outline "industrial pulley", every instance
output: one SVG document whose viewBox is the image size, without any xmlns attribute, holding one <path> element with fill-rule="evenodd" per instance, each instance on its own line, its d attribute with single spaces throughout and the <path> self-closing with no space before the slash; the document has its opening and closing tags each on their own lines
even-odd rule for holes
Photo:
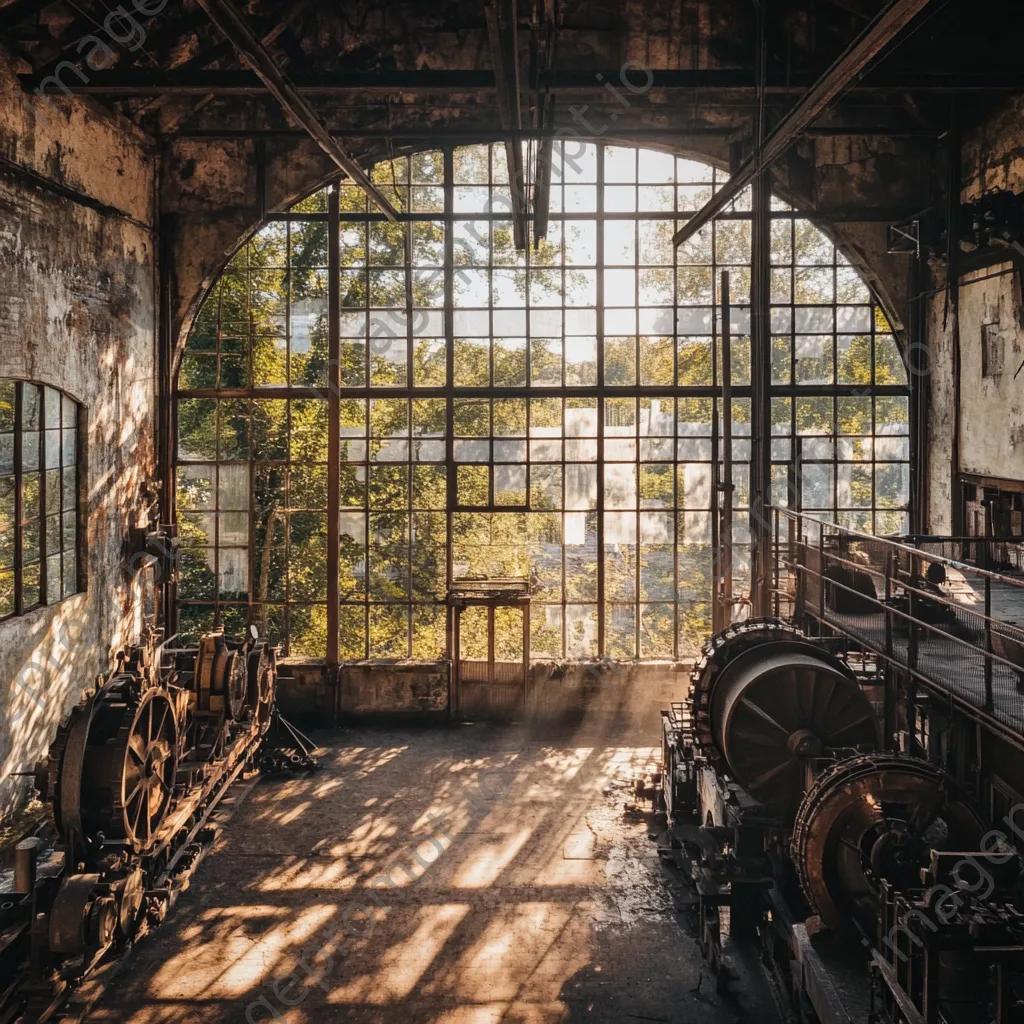
<svg viewBox="0 0 1024 1024">
<path fill-rule="evenodd" d="M 198 652 L 180 653 L 185 665 L 161 667 L 154 643 L 139 645 L 121 659 L 121 670 L 84 701 L 75 706 L 61 724 L 46 759 L 36 766 L 36 782 L 42 797 L 51 801 L 57 831 L 81 858 L 101 846 L 119 845 L 132 854 L 144 855 L 158 843 L 177 799 L 196 779 L 178 776 L 185 761 L 194 766 L 213 762 L 239 730 L 263 737 L 270 726 L 276 693 L 276 651 L 266 641 L 232 642 L 217 633 L 202 637 Z"/>
<path fill-rule="evenodd" d="M 262 734 L 268 728 L 275 695 L 276 677 L 276 650 L 264 640 L 242 642 L 226 639 L 222 633 L 212 633 L 202 637 L 194 666 L 189 666 L 194 697 L 193 709 L 201 715 L 241 723 L 258 722 Z"/>
<path fill-rule="evenodd" d="M 691 704 L 695 738 L 705 756 L 759 802 L 781 814 L 790 815 L 799 804 L 805 784 L 805 761 L 843 751 L 874 750 L 880 745 L 879 725 L 873 707 L 852 672 L 842 661 L 792 627 L 770 618 L 740 623 L 716 635 L 707 644 L 691 678 Z"/>
<path fill-rule="evenodd" d="M 941 768 L 921 759 L 890 753 L 873 753 L 840 761 L 819 776 L 800 804 L 794 822 L 791 853 L 805 896 L 825 924 L 834 929 L 848 929 L 855 920 L 869 930 L 874 927 L 879 909 L 879 886 L 883 879 L 899 889 L 920 886 L 922 868 L 927 867 L 932 851 L 978 850 L 987 827 L 970 799 Z"/>
<path fill-rule="evenodd" d="M 214 834 L 207 821 L 240 773 L 289 753 L 275 747 L 275 725 L 304 739 L 276 710 L 276 650 L 258 636 L 234 642 L 218 632 L 201 636 L 198 646 L 171 647 L 155 629 L 147 629 L 139 641 L 116 654 L 113 672 L 64 716 L 46 757 L 34 766 L 39 797 L 50 804 L 57 837 L 54 850 L 42 836 L 31 836 L 16 844 L 12 889 L 0 888 L 0 1021 L 52 1019 L 68 990 L 108 964 L 162 918 Z M 315 767 L 315 760 L 306 755 L 302 768 Z"/>
<path fill-rule="evenodd" d="M 93 696 L 75 706 L 59 728 L 48 757 L 37 770 L 37 784 L 42 794 L 50 796 L 58 832 L 82 852 L 100 841 L 125 843 L 135 853 L 142 853 L 152 844 L 172 805 L 180 748 L 180 713 L 172 692 L 157 687 L 139 691 L 136 676 L 120 675 L 113 678 Z"/>
</svg>

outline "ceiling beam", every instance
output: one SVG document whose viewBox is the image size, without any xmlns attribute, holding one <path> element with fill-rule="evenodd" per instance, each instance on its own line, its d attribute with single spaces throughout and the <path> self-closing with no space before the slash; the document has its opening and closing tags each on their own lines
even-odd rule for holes
<svg viewBox="0 0 1024 1024">
<path fill-rule="evenodd" d="M 276 25 L 261 40 L 263 47 L 271 47 L 290 26 L 295 19 L 307 8 L 311 0 L 299 0 L 287 9 Z M 227 53 L 223 53 L 218 46 L 212 51 L 205 51 L 211 55 L 205 59 L 202 51 L 189 62 L 187 66 L 206 67 L 215 59 L 225 59 L 236 52 L 230 43 L 226 42 Z M 189 110 L 179 117 L 178 125 L 194 116 L 216 99 L 216 95 L 208 93 Z M 146 104 L 136 112 L 136 116 L 143 114 L 163 103 L 168 97 L 159 97 Z M 220 53 L 221 57 L 214 57 L 213 53 Z M 287 59 L 283 62 L 287 65 Z"/>
<path fill-rule="evenodd" d="M 25 89 L 103 95 L 215 94 L 219 96 L 265 95 L 268 89 L 254 72 L 245 70 L 128 69 L 93 72 L 86 83 L 73 75 L 64 75 L 61 83 L 37 73 L 19 76 Z M 411 71 L 299 73 L 290 76 L 292 90 L 303 95 L 344 95 L 374 93 L 473 93 L 496 89 L 494 73 L 489 70 L 443 71 Z M 1024 71 L 1015 70 L 978 72 L 910 71 L 875 73 L 845 90 L 860 93 L 930 93 L 943 94 L 1024 92 Z M 745 70 L 727 70 L 652 71 L 651 89 L 701 91 L 746 94 L 756 91 L 755 75 Z M 607 84 L 619 81 L 619 71 L 570 71 L 541 72 L 538 84 L 555 92 L 606 92 Z M 795 77 L 787 83 L 769 81 L 765 91 L 771 96 L 804 95 L 813 82 Z M 630 84 L 643 86 L 646 80 L 637 80 L 629 73 Z"/>
<path fill-rule="evenodd" d="M 26 19 L 30 12 L 41 13 L 41 6 L 37 0 L 14 0 L 0 8 L 0 31 L 6 32 L 13 28 Z"/>
<path fill-rule="evenodd" d="M 63 61 L 70 60 L 79 66 L 87 76 L 96 73 L 82 54 L 82 42 L 92 36 L 100 39 L 110 49 L 117 53 L 117 64 L 131 64 L 139 57 L 151 57 L 151 61 L 158 64 L 160 58 L 150 56 L 161 51 L 168 52 L 172 44 L 181 40 L 191 32 L 208 21 L 202 11 L 185 14 L 172 22 L 162 14 L 135 17 L 144 31 L 143 42 L 148 45 L 135 54 L 131 51 L 125 52 L 124 44 L 112 38 L 109 33 L 100 31 L 99 24 L 96 20 L 85 17 L 65 28 L 59 40 L 54 40 L 53 45 L 48 51 L 50 55 L 41 67 L 36 59 L 30 60 L 34 67 L 34 73 L 41 81 L 54 74 Z M 161 30 L 154 35 L 151 31 L 155 25 Z M 144 73 L 152 73 L 143 69 L 134 69 Z"/>
<path fill-rule="evenodd" d="M 497 130 L 487 127 L 420 128 L 397 126 L 392 128 L 355 127 L 329 130 L 334 138 L 355 139 L 387 139 L 412 142 L 433 140 L 456 141 L 464 140 L 494 142 L 502 141 L 509 136 L 531 139 L 550 140 L 566 135 L 564 128 L 525 129 L 521 132 Z M 702 138 L 728 139 L 740 133 L 749 132 L 749 124 L 745 122 L 730 126 L 716 127 L 694 126 L 629 129 L 618 129 L 598 135 L 572 131 L 572 141 L 616 141 L 625 139 L 646 140 L 652 142 L 669 139 Z M 815 126 L 804 134 L 813 137 L 873 137 L 934 139 L 944 133 L 945 127 L 934 128 L 889 126 L 879 124 L 826 127 Z M 163 133 L 168 138 L 216 139 L 283 138 L 307 137 L 305 130 L 284 128 L 228 128 L 183 129 Z"/>
<path fill-rule="evenodd" d="M 288 115 L 305 129 L 332 161 L 360 186 L 370 199 L 390 221 L 397 222 L 398 212 L 357 163 L 331 135 L 316 112 L 296 90 L 265 47 L 253 34 L 244 20 L 228 0 L 196 0 L 217 27 L 232 44 Z"/>
<path fill-rule="evenodd" d="M 928 4 L 931 0 L 892 0 L 783 118 L 765 140 L 763 146 L 744 161 L 718 193 L 674 235 L 673 241 L 676 246 L 681 245 L 704 227 L 745 189 L 757 175 L 784 154 L 795 139 L 832 105 Z"/>
<path fill-rule="evenodd" d="M 515 0 L 487 0 L 484 7 L 499 111 L 503 129 L 507 132 L 517 132 L 523 130 L 519 66 L 517 13 Z M 510 184 L 514 245 L 517 250 L 525 250 L 527 246 L 526 188 L 522 139 L 515 135 L 509 135 L 504 139 Z"/>
<path fill-rule="evenodd" d="M 555 124 L 555 100 L 551 91 L 540 84 L 539 77 L 541 71 L 550 72 L 553 67 L 557 45 L 559 23 L 555 0 L 545 0 L 543 7 L 544 18 L 535 35 L 537 53 L 534 59 L 537 66 L 535 127 L 545 132 L 538 139 L 533 201 L 534 217 L 534 245 L 537 249 L 548 234 L 551 199 L 551 187 L 553 167 L 554 139 L 551 130 Z"/>
</svg>

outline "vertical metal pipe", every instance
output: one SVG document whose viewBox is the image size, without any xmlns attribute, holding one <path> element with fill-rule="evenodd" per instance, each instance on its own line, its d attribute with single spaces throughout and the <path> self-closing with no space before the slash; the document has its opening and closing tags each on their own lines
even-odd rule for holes
<svg viewBox="0 0 1024 1024">
<path fill-rule="evenodd" d="M 712 633 L 716 634 L 723 629 L 722 573 L 721 530 L 721 488 L 722 484 L 720 432 L 720 409 L 717 397 L 712 396 L 711 401 L 711 521 L 711 597 Z M 713 321 L 712 347 L 712 379 L 715 386 L 720 386 L 718 350 L 719 325 Z M 677 341 L 673 348 L 678 351 Z M 678 551 L 676 557 L 678 573 Z"/>
<path fill-rule="evenodd" d="M 722 590 L 722 566 L 721 527 L 722 484 L 720 470 L 720 447 L 718 409 L 716 399 L 712 398 L 711 437 L 711 513 L 712 589 L 712 631 L 715 635 L 724 628 L 724 606 Z"/>
<path fill-rule="evenodd" d="M 818 596 L 819 612 L 819 619 L 824 620 L 826 599 L 825 559 L 824 548 L 824 525 L 819 523 L 818 530 L 818 582 L 819 592 Z"/>
<path fill-rule="evenodd" d="M 445 225 L 443 266 L 444 280 L 444 322 L 446 361 L 445 382 L 445 407 L 446 539 L 446 603 L 452 586 L 454 572 L 453 553 L 453 518 L 457 497 L 456 469 L 454 459 L 454 405 L 453 394 L 455 369 L 454 332 L 454 149 L 446 146 L 443 154 L 444 208 Z M 449 606 L 446 618 L 446 637 L 449 654 L 453 666 L 452 687 L 452 700 L 457 681 L 458 637 L 458 612 Z"/>
<path fill-rule="evenodd" d="M 770 336 L 770 268 L 771 216 L 770 172 L 765 168 L 755 177 L 752 188 L 751 319 L 752 454 L 753 460 L 750 476 L 750 519 L 752 584 L 751 593 L 752 611 L 755 616 L 768 615 L 771 571 L 770 523 L 765 512 L 770 500 L 770 422 L 771 341 Z M 758 3 L 757 96 L 755 152 L 758 161 L 764 145 L 767 122 L 765 95 L 767 0 Z"/>
<path fill-rule="evenodd" d="M 892 586 L 894 571 L 894 558 L 890 552 L 885 559 L 885 649 L 887 657 L 891 659 L 893 654 L 893 623 L 891 603 L 892 597 Z"/>
<path fill-rule="evenodd" d="M 546 137 L 539 141 L 537 153 L 536 172 L 537 176 L 534 193 L 534 249 L 539 248 L 540 242 L 547 237 L 550 220 L 550 204 L 554 140 Z M 544 100 L 545 122 L 551 116 L 547 112 L 554 105 L 548 100 Z"/>
<path fill-rule="evenodd" d="M 15 445 L 14 452 L 14 477 L 15 481 L 14 502 L 14 548 L 15 590 L 15 614 L 20 616 L 24 610 L 24 546 L 22 524 L 24 518 L 23 499 L 23 461 L 25 388 L 33 386 L 18 381 L 15 385 L 15 405 L 14 428 Z M 42 419 L 44 402 L 42 390 L 39 391 L 40 426 L 45 427 Z M 40 465 L 45 473 L 45 451 Z M 45 429 L 40 429 L 40 436 L 45 438 Z"/>
<path fill-rule="evenodd" d="M 604 510 L 605 468 L 605 429 L 606 401 L 604 393 L 605 383 L 605 340 L 603 311 L 605 307 L 604 272 L 605 260 L 604 231 L 604 209 L 605 153 L 604 146 L 598 142 L 596 147 L 598 188 L 597 193 L 597 220 L 598 224 L 596 302 L 599 313 L 596 326 L 597 332 L 598 435 L 597 444 L 598 470 L 597 517 L 597 547 L 598 657 L 604 657 L 606 646 L 605 569 L 605 514 Z"/>
<path fill-rule="evenodd" d="M 777 619 L 780 615 L 781 582 L 780 577 L 780 558 L 781 552 L 778 547 L 780 534 L 780 513 L 778 509 L 774 509 L 773 520 L 773 536 L 775 544 L 775 555 L 773 559 L 774 572 L 773 579 L 773 592 L 774 596 L 773 607 L 773 614 Z"/>
<path fill-rule="evenodd" d="M 158 357 L 159 361 L 157 386 L 158 474 L 162 482 L 160 510 L 163 523 L 172 524 L 175 520 L 175 480 L 177 403 L 173 400 L 175 340 L 173 330 L 173 256 L 177 222 L 176 217 L 164 215 L 160 220 Z M 161 598 L 161 616 L 164 635 L 168 636 L 175 632 L 176 585 L 173 570 L 168 578 L 160 580 Z M 218 311 L 218 332 L 220 328 L 220 315 Z"/>
<path fill-rule="evenodd" d="M 340 190 L 336 185 L 330 190 L 328 204 L 328 261 L 329 269 L 328 292 L 328 443 L 327 447 L 328 469 L 327 619 L 328 625 L 327 648 L 328 670 L 336 668 L 339 662 L 340 580 L 340 390 L 341 383 L 340 360 Z M 335 685 L 340 686 L 340 679 Z"/>
<path fill-rule="evenodd" d="M 920 249 L 911 262 L 909 273 L 909 290 L 911 298 L 909 313 L 908 348 L 905 359 L 910 386 L 911 458 L 911 493 L 910 526 L 911 532 L 921 534 L 928 532 L 928 451 L 929 365 L 925 321 L 925 299 L 923 295 L 925 276 L 924 262 L 921 256 Z"/>
<path fill-rule="evenodd" d="M 37 874 L 37 863 L 38 855 L 44 844 L 42 839 L 37 837 L 29 837 L 18 842 L 15 849 L 14 893 L 22 895 L 30 895 L 34 893 Z"/>
<path fill-rule="evenodd" d="M 731 307 L 730 272 L 723 271 L 721 277 L 722 354 L 723 454 L 723 493 L 720 536 L 721 556 L 722 600 L 726 626 L 732 622 L 733 574 L 733 514 L 734 494 L 733 449 L 732 385 L 731 376 Z"/>
<path fill-rule="evenodd" d="M 530 687 L 530 620 L 531 604 L 527 601 L 521 605 L 523 620 L 523 675 L 524 711 L 529 707 Z"/>
<path fill-rule="evenodd" d="M 918 662 L 918 636 L 917 601 L 915 590 L 911 588 L 908 592 L 909 633 L 907 659 L 909 669 L 915 670 Z M 911 572 L 910 577 L 910 587 L 914 588 L 915 573 Z"/>
<path fill-rule="evenodd" d="M 993 710 L 993 665 L 991 657 L 992 649 L 992 630 L 991 617 L 992 613 L 991 592 L 991 577 L 985 576 L 985 656 L 984 675 L 985 697 L 985 710 Z"/>
<path fill-rule="evenodd" d="M 948 138 L 947 223 L 947 252 L 948 294 L 947 317 L 952 316 L 953 396 L 953 409 L 954 421 L 951 451 L 951 532 L 953 536 L 963 536 L 963 488 L 960 481 L 961 421 L 961 345 L 959 315 L 959 245 L 960 193 L 962 176 L 961 161 L 961 142 L 956 101 L 952 100 Z"/>
<path fill-rule="evenodd" d="M 488 665 L 487 671 L 488 683 L 495 683 L 495 658 L 496 610 L 494 605 L 487 605 L 488 641 L 487 661 Z"/>
<path fill-rule="evenodd" d="M 411 388 L 415 386 L 414 299 L 413 285 L 413 267 L 414 223 L 410 221 L 404 225 L 403 237 L 405 302 L 405 352 L 407 383 Z M 415 609 L 413 603 L 415 566 L 413 556 L 413 544 L 415 525 L 413 513 L 413 490 L 410 476 L 406 502 L 407 522 L 406 531 L 407 569 L 406 592 L 411 602 L 406 606 L 406 643 L 407 657 L 413 658 L 414 618 Z M 406 184 L 410 200 L 412 195 L 412 161 L 409 157 L 406 161 Z M 413 428 L 412 413 L 416 403 L 410 403 L 410 432 Z M 411 201 L 407 201 L 406 206 L 411 206 Z M 410 433 L 410 452 L 412 444 Z M 411 466 L 408 472 L 412 473 Z"/>
<path fill-rule="evenodd" d="M 461 607 L 451 605 L 449 617 L 452 640 L 449 683 L 449 717 L 457 717 L 459 712 L 459 676 L 460 642 Z"/>
</svg>

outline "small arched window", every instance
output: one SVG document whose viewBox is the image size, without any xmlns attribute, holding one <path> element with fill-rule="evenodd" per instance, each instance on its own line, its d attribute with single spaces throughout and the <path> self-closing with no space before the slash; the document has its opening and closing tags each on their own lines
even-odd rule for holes
<svg viewBox="0 0 1024 1024">
<path fill-rule="evenodd" d="M 79 527 L 78 436 L 80 405 L 56 389 L 36 383 L 0 378 L 0 621 L 41 606 L 55 604 L 79 591 Z"/>
</svg>

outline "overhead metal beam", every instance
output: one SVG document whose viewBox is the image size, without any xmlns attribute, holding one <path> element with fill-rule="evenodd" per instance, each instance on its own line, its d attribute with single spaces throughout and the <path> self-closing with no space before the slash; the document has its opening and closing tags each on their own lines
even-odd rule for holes
<svg viewBox="0 0 1024 1024">
<path fill-rule="evenodd" d="M 521 131 L 523 126 L 520 87 L 517 14 L 515 0 L 487 0 L 484 6 L 500 116 L 503 128 L 507 131 Z M 515 136 L 509 136 L 504 139 L 510 183 L 514 244 L 517 251 L 527 248 L 526 187 L 522 140 Z"/>
<path fill-rule="evenodd" d="M 422 140 L 449 141 L 498 142 L 510 135 L 526 139 L 552 140 L 566 136 L 565 128 L 525 129 L 519 132 L 478 128 L 417 129 L 397 127 L 393 129 L 351 127 L 342 129 L 330 129 L 331 135 L 337 138 L 384 139 L 413 142 Z M 632 129 L 618 129 L 600 134 L 573 132 L 572 141 L 614 141 L 630 139 L 655 141 L 680 138 L 727 138 L 750 128 L 745 123 L 730 127 L 675 127 Z M 943 127 L 928 128 L 875 125 L 813 127 L 804 134 L 824 137 L 873 136 L 895 138 L 912 138 L 935 139 L 947 130 Z M 186 129 L 163 133 L 168 137 L 221 139 L 230 138 L 283 138 L 306 137 L 308 133 L 300 129 L 278 129 L 216 128 Z"/>
<path fill-rule="evenodd" d="M 554 63 L 559 24 L 555 0 L 545 0 L 543 7 L 544 13 L 544 40 L 536 43 L 538 50 L 543 50 L 543 69 L 538 65 L 537 71 L 538 79 L 536 86 L 537 97 L 535 126 L 546 133 L 539 137 L 536 162 L 536 179 L 533 198 L 534 220 L 534 246 L 539 247 L 541 241 L 547 238 L 549 228 L 554 146 L 554 137 L 551 133 L 555 123 L 555 99 L 550 89 L 539 84 L 540 71 L 550 72 Z"/>
<path fill-rule="evenodd" d="M 40 14 L 41 6 L 38 0 L 11 0 L 13 1 L 0 8 L 0 31 L 6 32 L 15 27 L 21 22 L 33 11 Z"/>
<path fill-rule="evenodd" d="M 88 83 L 65 73 L 60 83 L 38 72 L 19 76 L 25 89 L 103 95 L 215 94 L 219 96 L 265 96 L 267 89 L 256 74 L 247 70 L 116 69 L 89 73 Z M 289 82 L 296 93 L 319 96 L 385 93 L 413 93 L 469 94 L 496 89 L 494 73 L 490 70 L 434 71 L 411 71 L 294 73 Z M 849 86 L 846 91 L 862 94 L 925 94 L 1024 93 L 1024 72 L 1017 69 L 1010 71 L 898 71 L 872 72 L 867 79 Z M 742 96 L 756 92 L 754 74 L 744 70 L 719 69 L 690 71 L 653 70 L 645 77 L 631 71 L 623 73 L 630 85 L 658 90 L 684 90 Z M 558 70 L 539 74 L 539 85 L 558 93 L 607 92 L 607 84 L 620 82 L 619 70 L 590 71 Z M 788 81 L 768 82 L 765 92 L 769 97 L 802 95 L 815 83 L 807 77 L 794 76 Z"/>
<path fill-rule="evenodd" d="M 181 69 L 206 67 L 215 61 L 229 57 L 235 52 L 231 42 L 226 42 L 210 50 L 203 50 L 179 66 Z M 311 0 L 298 0 L 285 13 L 281 19 L 270 32 L 263 36 L 261 42 L 266 47 L 272 46 L 283 32 L 288 28 L 292 21 L 308 7 Z M 132 114 L 136 119 L 158 108 L 166 101 L 166 97 L 156 97 L 143 105 Z M 215 99 L 215 95 L 207 94 L 186 116 L 192 116 Z"/>
<path fill-rule="evenodd" d="M 892 0 L 875 19 L 833 64 L 765 139 L 764 145 L 747 158 L 720 191 L 677 232 L 673 239 L 674 245 L 679 246 L 704 227 L 748 186 L 758 174 L 783 155 L 795 138 L 813 123 L 854 82 L 894 39 L 928 4 L 931 0 Z"/>
<path fill-rule="evenodd" d="M 252 33 L 245 21 L 228 0 L 196 0 L 216 26 L 234 46 L 286 112 L 308 132 L 326 154 L 360 186 L 370 199 L 388 219 L 394 222 L 398 220 L 398 212 L 374 184 L 358 164 L 331 135 L 316 112 L 292 85 L 288 78 L 279 68 L 268 51 Z"/>
</svg>

